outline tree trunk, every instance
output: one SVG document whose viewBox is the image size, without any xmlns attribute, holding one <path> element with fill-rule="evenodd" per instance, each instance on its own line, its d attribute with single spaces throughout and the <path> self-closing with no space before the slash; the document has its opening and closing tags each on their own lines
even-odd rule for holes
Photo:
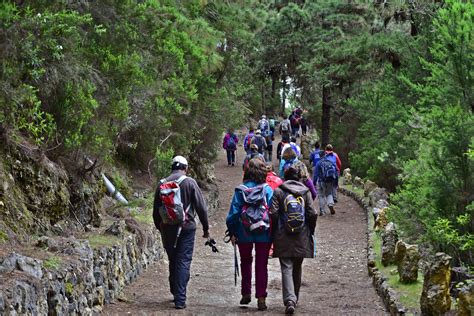
<svg viewBox="0 0 474 316">
<path fill-rule="evenodd" d="M 329 142 L 330 140 L 330 124 L 331 114 L 330 109 L 331 111 L 330 104 L 330 88 L 326 87 L 323 87 L 322 96 L 322 118 L 321 125 L 322 129 L 321 134 L 321 144 L 323 149 Z"/>
<path fill-rule="evenodd" d="M 284 117 L 285 112 L 286 94 L 286 76 L 284 73 L 282 76 L 282 91 L 281 108 L 281 112 L 283 115 Z"/>
</svg>

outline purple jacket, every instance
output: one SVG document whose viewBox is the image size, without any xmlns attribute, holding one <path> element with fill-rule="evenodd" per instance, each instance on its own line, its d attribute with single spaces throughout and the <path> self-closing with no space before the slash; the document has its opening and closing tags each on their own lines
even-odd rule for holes
<svg viewBox="0 0 474 316">
<path fill-rule="evenodd" d="M 309 189 L 310 192 L 313 200 L 315 200 L 317 196 L 317 192 L 313 182 L 310 178 L 309 179 L 308 177 L 304 183 Z"/>
<path fill-rule="evenodd" d="M 227 133 L 226 134 L 223 140 L 223 148 L 227 150 L 227 147 L 229 139 L 233 136 L 234 141 L 237 146 L 238 142 L 238 138 L 235 134 Z"/>
</svg>

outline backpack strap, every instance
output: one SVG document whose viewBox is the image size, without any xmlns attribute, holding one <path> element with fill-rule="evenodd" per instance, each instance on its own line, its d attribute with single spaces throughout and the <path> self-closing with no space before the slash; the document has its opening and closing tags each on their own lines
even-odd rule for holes
<svg viewBox="0 0 474 316">
<path fill-rule="evenodd" d="M 180 183 L 181 185 L 181 181 L 182 182 L 187 178 L 188 178 L 186 175 L 182 175 L 181 177 L 174 181 L 179 185 Z"/>
</svg>

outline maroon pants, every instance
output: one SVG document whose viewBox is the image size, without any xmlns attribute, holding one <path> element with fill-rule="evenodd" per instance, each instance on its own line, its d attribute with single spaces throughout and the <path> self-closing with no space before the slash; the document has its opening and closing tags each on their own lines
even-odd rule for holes
<svg viewBox="0 0 474 316">
<path fill-rule="evenodd" d="M 255 265 L 256 295 L 256 297 L 267 297 L 268 272 L 267 268 L 269 252 L 271 243 L 261 242 L 263 243 L 239 243 L 238 245 L 240 254 L 242 282 L 241 285 L 241 295 L 251 295 L 252 267 L 253 258 L 252 253 L 253 246 L 255 245 L 256 260 Z"/>
</svg>

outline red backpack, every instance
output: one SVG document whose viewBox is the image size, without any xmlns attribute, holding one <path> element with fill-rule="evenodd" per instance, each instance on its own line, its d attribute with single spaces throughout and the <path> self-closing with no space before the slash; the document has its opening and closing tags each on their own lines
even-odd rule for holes
<svg viewBox="0 0 474 316">
<path fill-rule="evenodd" d="M 159 189 L 160 199 L 163 206 L 161 207 L 159 212 L 164 224 L 173 225 L 179 225 L 183 224 L 186 219 L 186 215 L 191 205 L 191 203 L 185 211 L 181 198 L 180 185 L 187 177 L 184 175 L 178 179 L 173 181 L 167 181 L 165 178 L 160 181 Z"/>
<path fill-rule="evenodd" d="M 277 176 L 275 172 L 271 171 L 270 170 L 267 174 L 266 181 L 267 184 L 274 190 L 278 187 L 284 182 L 281 178 Z"/>
</svg>

